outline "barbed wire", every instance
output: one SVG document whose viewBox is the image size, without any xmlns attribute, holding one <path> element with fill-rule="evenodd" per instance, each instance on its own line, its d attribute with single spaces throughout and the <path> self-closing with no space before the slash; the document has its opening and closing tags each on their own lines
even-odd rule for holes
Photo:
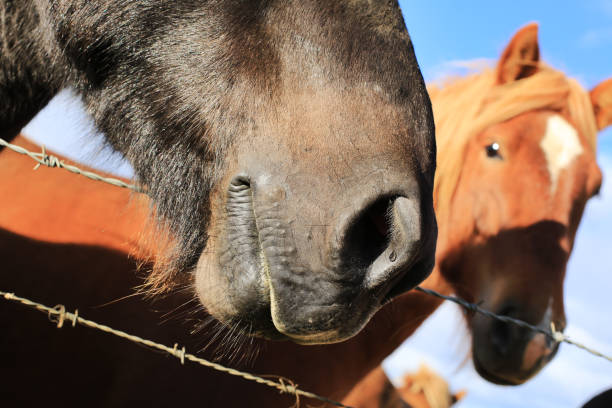
<svg viewBox="0 0 612 408">
<path fill-rule="evenodd" d="M 38 163 L 34 168 L 35 170 L 41 165 L 42 165 L 52 168 L 62 168 L 73 173 L 81 175 L 94 180 L 104 182 L 115 186 L 129 189 L 140 193 L 144 192 L 139 187 L 133 184 L 128 184 L 121 180 L 115 178 L 102 176 L 94 172 L 83 170 L 73 165 L 65 163 L 64 161 L 53 155 L 49 155 L 46 153 L 44 145 L 41 148 L 41 152 L 34 152 L 22 147 L 8 142 L 0 137 L 0 146 L 3 146 L 15 152 L 28 156 Z"/>
<path fill-rule="evenodd" d="M 502 322 L 515 324 L 520 327 L 544 334 L 558 343 L 563 342 L 571 344 L 588 352 L 598 357 L 600 357 L 612 362 L 612 357 L 571 339 L 561 331 L 557 331 L 553 323 L 551 321 L 551 329 L 547 330 L 518 319 L 508 316 L 498 315 L 473 303 L 468 302 L 464 299 L 452 296 L 444 295 L 433 290 L 420 287 L 414 289 L 423 293 L 453 302 L 473 312 L 482 314 L 489 317 Z"/>
<path fill-rule="evenodd" d="M 298 389 L 294 384 L 288 385 L 279 377 L 279 382 L 273 381 L 214 363 L 191 354 L 185 353 L 184 347 L 179 350 L 176 344 L 173 348 L 138 337 L 79 317 L 78 312 L 72 313 L 66 312 L 64 306 L 60 305 L 53 308 L 22 298 L 18 297 L 11 293 L 0 291 L 0 295 L 10 300 L 14 300 L 42 311 L 59 316 L 58 327 L 62 327 L 64 319 L 72 320 L 73 326 L 77 323 L 111 333 L 123 338 L 161 350 L 180 359 L 182 364 L 187 359 L 205 366 L 263 384 L 294 395 L 317 399 L 341 407 L 348 407 L 340 403 L 315 394 Z M 571 344 L 596 356 L 612 362 L 612 356 L 605 354 L 572 339 L 556 329 L 552 322 L 550 331 L 509 316 L 498 315 L 475 304 L 458 297 L 445 295 L 432 290 L 416 286 L 417 291 L 446 300 L 453 302 L 475 313 L 479 313 L 502 322 L 514 324 L 526 329 L 541 333 L 558 343 L 563 342 Z M 91 179 L 107 183 L 119 187 L 126 188 L 139 192 L 143 192 L 135 185 L 126 183 L 120 180 L 101 176 L 93 172 L 82 170 L 75 166 L 67 164 L 55 156 L 46 154 L 44 145 L 40 153 L 32 152 L 22 147 L 10 143 L 0 138 L 0 144 L 18 153 L 29 156 L 38 163 L 35 169 L 42 165 L 52 168 L 63 168 L 73 173 L 82 175 Z"/>
<path fill-rule="evenodd" d="M 353 408 L 317 394 L 299 389 L 297 385 L 290 381 L 279 376 L 277 382 L 246 372 L 224 366 L 196 356 L 186 352 L 185 347 L 179 347 L 177 343 L 172 347 L 133 335 L 87 319 L 80 316 L 77 308 L 74 313 L 66 311 L 66 307 L 61 304 L 51 307 L 16 295 L 10 292 L 0 291 L 0 296 L 7 300 L 16 302 L 48 314 L 49 318 L 54 316 L 58 319 L 53 322 L 57 323 L 57 328 L 62 328 L 66 321 L 71 321 L 74 328 L 78 324 L 105 332 L 164 352 L 179 359 L 182 365 L 187 360 L 222 372 L 277 389 L 281 392 L 294 395 L 299 403 L 299 397 L 311 398 L 343 408 Z"/>
</svg>

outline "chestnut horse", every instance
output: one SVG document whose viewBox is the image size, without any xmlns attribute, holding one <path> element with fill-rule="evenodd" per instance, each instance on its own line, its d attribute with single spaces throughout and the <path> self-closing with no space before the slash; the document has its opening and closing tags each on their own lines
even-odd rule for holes
<svg viewBox="0 0 612 408">
<path fill-rule="evenodd" d="M 505 49 L 495 69 L 429 88 L 434 108 L 440 158 L 460 157 L 462 162 L 442 161 L 436 173 L 435 205 L 440 231 L 434 271 L 422 286 L 448 294 L 453 292 L 496 313 L 517 318 L 546 329 L 564 330 L 565 322 L 563 299 L 563 279 L 579 222 L 587 200 L 598 192 L 602 176 L 596 161 L 596 132 L 612 124 L 612 79 L 602 82 L 587 95 L 575 81 L 550 68 L 540 61 L 536 24 L 530 24 L 518 31 Z M 476 314 L 466 313 L 465 317 L 472 335 L 472 358 L 478 374 L 491 382 L 508 385 L 521 384 L 536 374 L 556 353 L 559 346 L 548 337 Z M 417 292 L 404 295 L 398 302 L 405 302 L 403 309 L 421 304 L 422 315 L 406 330 L 409 336 L 442 302 Z M 366 401 L 359 401 L 359 387 L 384 382 L 378 368 L 356 386 L 346 401 L 358 407 L 365 406 Z"/>
<path fill-rule="evenodd" d="M 612 124 L 612 79 L 602 82 L 587 95 L 575 81 L 566 78 L 540 61 L 536 24 L 530 24 L 517 32 L 503 53 L 495 69 L 429 88 L 435 112 L 439 158 L 461 157 L 461 163 L 441 160 L 436 174 L 435 205 L 440 231 L 434 271 L 422 286 L 448 294 L 453 292 L 499 314 L 514 317 L 546 329 L 564 330 L 565 324 L 563 301 L 563 279 L 579 222 L 587 200 L 598 192 L 602 176 L 596 161 L 596 132 Z M 494 383 L 510 385 L 523 383 L 536 374 L 556 353 L 559 345 L 545 336 L 482 316 L 465 312 L 465 317 L 472 335 L 472 354 L 474 365 L 481 376 Z M 422 321 L 438 307 L 442 301 L 421 293 L 412 292 L 398 299 L 404 309 L 421 304 L 422 315 L 404 331 L 410 336 Z M 387 381 L 379 367 L 359 383 L 345 401 L 357 407 L 367 406 L 368 400 L 360 400 L 360 387 L 380 387 Z"/>
<path fill-rule="evenodd" d="M 532 48 L 537 46 L 535 27 L 531 26 L 519 32 L 507 47 L 495 70 L 460 80 L 432 93 L 440 122 L 440 163 L 454 164 L 455 172 L 448 170 L 437 181 L 437 205 L 446 211 L 440 213 L 443 243 L 438 252 L 438 266 L 425 285 L 447 293 L 455 290 L 472 300 L 485 299 L 485 306 L 496 309 L 485 288 L 492 287 L 499 300 L 507 293 L 517 304 L 517 311 L 530 311 L 527 316 L 520 313 L 510 314 L 536 324 L 548 325 L 547 318 L 561 324 L 562 302 L 560 290 L 564 271 L 551 271 L 545 268 L 560 265 L 564 269 L 582 209 L 588 198 L 597 190 L 602 177 L 595 161 L 595 132 L 612 122 L 612 81 L 606 81 L 588 94 L 573 81 L 540 63 Z M 301 387 L 338 399 L 342 398 L 423 322 L 441 302 L 418 292 L 410 292 L 387 304 L 360 334 L 341 344 L 303 347 L 288 342 L 270 343 L 252 340 L 264 352 L 248 366 L 255 372 L 282 375 L 296 381 Z M 193 371 L 177 372 L 158 380 L 146 374 L 152 371 L 163 372 L 177 362 L 160 360 L 143 369 L 142 374 L 149 380 L 151 403 L 163 405 L 164 398 L 186 403 L 197 401 L 200 394 L 224 406 L 244 406 L 256 400 L 261 406 L 284 406 L 292 400 L 263 388 L 244 384 L 241 380 L 200 371 L 197 377 L 201 382 L 195 391 L 187 386 L 171 396 L 160 396 L 154 384 L 161 380 L 160 388 L 192 383 Z M 542 367 L 554 351 L 548 349 L 545 340 L 519 331 L 508 348 L 509 354 L 522 356 L 517 367 L 505 365 L 503 358 L 494 373 L 510 383 L 523 381 Z M 457 103 L 463 107 L 472 107 L 474 114 L 489 114 L 488 120 L 471 120 L 475 127 L 457 126 L 456 120 L 445 122 L 442 102 L 445 89 L 455 90 L 454 98 L 466 94 L 472 102 L 480 101 L 487 104 L 477 108 L 465 103 Z M 539 291 L 553 300 L 549 311 L 547 298 L 542 310 L 536 296 L 534 305 L 515 291 L 520 281 L 529 282 L 537 279 Z M 493 261 L 511 257 L 497 248 L 514 243 L 516 259 L 508 268 L 523 260 L 524 264 L 510 273 L 501 274 L 489 266 L 506 267 Z M 105 396 L 124 395 L 129 392 L 130 381 L 116 381 L 108 388 L 89 388 Z M 511 201 L 532 194 L 546 209 L 544 221 L 536 219 L 541 206 L 517 206 Z M 557 168 L 547 154 L 561 152 L 564 158 L 568 149 L 576 154 L 564 168 Z M 555 127 L 565 120 L 574 131 L 562 126 L 561 139 L 546 135 L 550 117 Z M 126 362 L 117 359 L 105 362 L 108 371 L 123 373 Z M 442 200 L 441 192 L 450 190 L 443 184 L 457 174 L 451 200 Z M 523 249 L 521 242 L 538 239 L 539 253 Z M 515 57 L 525 50 L 532 50 L 530 61 Z M 118 285 L 129 278 L 117 271 L 114 275 Z M 140 327 L 147 317 L 143 312 L 134 327 Z M 17 198 L 21 187 L 15 185 L 10 196 Z M 475 335 L 487 326 L 472 324 Z M 455 113 L 460 118 L 466 116 L 454 109 L 447 109 L 446 114 Z M 548 148 L 551 138 L 558 142 L 556 150 Z M 121 320 L 122 316 L 109 314 L 107 321 Z M 101 304 L 107 301 L 102 293 L 94 296 Z M 522 72 L 512 80 L 504 72 Z M 478 90 L 470 94 L 469 84 L 479 85 Z M 537 255 L 546 255 L 546 265 L 537 259 Z M 145 381 L 135 374 L 132 380 L 138 383 Z M 12 220 L 6 220 L 0 227 L 8 228 Z M 39 278 L 53 279 L 42 273 L 35 273 Z M 553 258 L 563 251 L 561 262 Z M 130 372 L 137 372 L 141 368 L 130 366 Z M 549 234 L 551 224 L 560 224 Z M 490 331 L 500 330 L 496 325 L 490 325 Z M 451 133 L 449 129 L 461 130 L 465 133 Z M 447 103 L 454 101 L 449 92 Z M 460 153 L 457 157 L 449 156 L 451 152 Z M 27 209 L 27 203 L 16 204 Z M 149 316 L 151 325 L 157 319 Z M 503 328 L 512 334 L 515 329 Z M 65 194 L 71 195 L 67 184 Z M 474 348 L 483 346 L 475 341 Z M 555 249 L 545 254 L 544 249 Z M 122 327 L 131 325 L 123 321 Z"/>
<path fill-rule="evenodd" d="M 31 171 L 36 163 L 29 158 L 5 149 L 0 152 L 0 196 L 5 197 L 0 214 L 0 227 L 35 240 L 57 243 L 75 243 L 103 247 L 129 254 L 140 261 L 151 260 L 157 251 L 146 232 L 149 207 L 149 200 L 145 195 L 128 193 L 128 191 L 105 183 L 91 183 L 89 180 L 65 171 L 41 166 L 35 171 Z M 15 139 L 15 144 L 34 152 L 41 152 L 41 147 L 20 136 Z M 78 164 L 80 169 L 94 171 L 86 166 Z M 59 156 L 64 162 L 75 164 L 63 157 Z"/>
<path fill-rule="evenodd" d="M 588 93 L 574 80 L 549 67 L 540 60 L 537 24 L 530 24 L 519 30 L 506 47 L 494 70 L 488 70 L 429 89 L 435 108 L 440 157 L 446 157 L 436 174 L 435 207 L 441 227 L 441 241 L 436 253 L 436 273 L 425 286 L 447 293 L 451 291 L 462 297 L 498 314 L 514 317 L 543 328 L 563 330 L 565 326 L 563 284 L 567 263 L 586 202 L 599 191 L 602 175 L 596 161 L 596 133 L 611 124 L 612 80 L 605 81 Z M 559 344 L 545 336 L 477 314 L 465 313 L 472 336 L 472 355 L 475 368 L 484 379 L 500 384 L 520 384 L 535 375 L 556 353 Z M 435 301 L 426 313 L 430 314 L 441 301 Z"/>
<path fill-rule="evenodd" d="M 357 334 L 384 301 L 415 286 L 430 273 L 434 260 L 436 233 L 432 194 L 435 165 L 435 140 L 430 102 L 397 1 L 375 2 L 367 0 L 249 1 L 85 0 L 0 0 L 0 137 L 11 139 L 61 88 L 70 87 L 81 98 L 107 143 L 126 157 L 135 170 L 139 183 L 151 199 L 160 240 L 168 236 L 148 282 L 152 292 L 163 292 L 176 283 L 192 283 L 201 302 L 214 317 L 240 332 L 304 343 L 337 342 Z"/>
</svg>

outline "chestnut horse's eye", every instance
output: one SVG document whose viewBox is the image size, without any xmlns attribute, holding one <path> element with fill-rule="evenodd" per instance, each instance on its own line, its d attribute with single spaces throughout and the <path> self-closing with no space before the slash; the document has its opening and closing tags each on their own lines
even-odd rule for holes
<svg viewBox="0 0 612 408">
<path fill-rule="evenodd" d="M 497 158 L 501 159 L 502 157 L 500 153 L 500 145 L 496 142 L 490 144 L 485 147 L 486 153 L 489 158 Z"/>
</svg>

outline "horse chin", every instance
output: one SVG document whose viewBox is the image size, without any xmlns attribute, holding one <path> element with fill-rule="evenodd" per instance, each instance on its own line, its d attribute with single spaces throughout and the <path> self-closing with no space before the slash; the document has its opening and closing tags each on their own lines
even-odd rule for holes
<svg viewBox="0 0 612 408">
<path fill-rule="evenodd" d="M 209 250 L 204 252 L 200 258 L 195 273 L 195 280 L 196 292 L 200 301 L 208 313 L 224 325 L 235 330 L 239 330 L 245 334 L 266 339 L 281 340 L 285 338 L 275 327 L 270 313 L 270 293 L 268 281 L 265 277 L 265 262 L 263 254 L 253 251 L 250 246 L 246 251 L 237 244 L 231 245 L 227 239 L 220 242 L 209 242 L 210 246 L 219 246 L 223 249 L 219 251 Z"/>
<path fill-rule="evenodd" d="M 247 335 L 270 340 L 289 340 L 301 344 L 317 344 L 334 342 L 352 336 L 361 326 L 349 333 L 339 331 L 327 325 L 320 325 L 312 319 L 301 319 L 309 324 L 303 324 L 296 328 L 293 318 L 309 307 L 291 308 L 291 315 L 283 315 L 279 310 L 279 304 L 283 302 L 291 302 L 291 293 L 275 291 L 269 280 L 269 263 L 263 250 L 258 243 L 250 242 L 250 238 L 257 242 L 256 236 L 247 234 L 239 239 L 228 239 L 209 241 L 210 247 L 217 247 L 222 249 L 205 251 L 201 256 L 195 272 L 195 280 L 196 292 L 200 301 L 210 315 L 227 327 L 241 332 Z M 313 315 L 323 315 L 328 317 L 319 320 L 338 323 L 337 316 L 346 309 L 346 305 L 334 305 L 328 308 L 319 307 L 314 310 L 310 309 Z M 284 272 L 289 278 L 293 273 L 290 267 Z"/>
<path fill-rule="evenodd" d="M 484 379 L 494 384 L 508 386 L 514 386 L 523 384 L 535 376 L 546 365 L 547 361 L 538 364 L 529 370 L 511 374 L 497 374 L 490 371 L 483 365 L 479 363 L 477 359 L 473 358 L 474 366 L 479 375 Z"/>
<path fill-rule="evenodd" d="M 540 357 L 530 367 L 491 367 L 479 358 L 478 354 L 474 352 L 473 359 L 473 363 L 476 370 L 482 378 L 492 383 L 499 385 L 511 386 L 520 385 L 528 381 L 541 371 L 557 352 L 558 348 L 557 346 L 551 353 Z"/>
<path fill-rule="evenodd" d="M 202 254 L 195 272 L 195 280 L 196 292 L 202 304 L 211 316 L 232 330 L 238 330 L 247 335 L 270 340 L 290 340 L 299 344 L 323 344 L 339 342 L 348 339 L 360 331 L 380 305 L 358 287 L 340 290 L 335 302 L 316 302 L 320 297 L 312 290 L 313 303 L 304 305 L 287 307 L 294 299 L 294 291 L 308 291 L 303 287 L 293 287 L 293 280 L 288 284 L 292 288 L 272 285 L 269 276 L 269 263 L 263 250 L 250 252 L 237 250 L 238 244 L 227 241 L 227 245 L 221 242 L 217 244 L 226 249 L 217 253 L 209 250 Z M 282 273 L 287 281 L 295 279 L 295 270 L 288 267 L 282 271 L 276 270 L 277 274 Z M 302 273 L 309 275 L 318 275 L 314 272 L 303 270 Z M 317 281 L 322 285 L 328 283 L 333 287 L 335 282 Z"/>
<path fill-rule="evenodd" d="M 284 319 L 276 312 L 277 310 L 274 302 L 271 307 L 274 324 L 278 331 L 283 334 L 285 338 L 302 345 L 327 344 L 342 342 L 352 337 L 362 329 L 370 318 L 370 314 L 359 311 L 355 311 L 347 305 L 343 304 L 338 304 L 327 306 L 320 306 L 308 307 L 305 313 L 303 310 L 296 313 L 299 315 L 297 319 Z M 347 311 L 353 311 L 352 316 L 347 316 Z M 306 314 L 313 317 L 301 317 Z M 296 324 L 296 321 L 304 323 Z M 313 324 L 309 324 L 312 320 Z"/>
<path fill-rule="evenodd" d="M 258 229 L 244 229 L 244 218 L 241 227 L 245 232 L 241 237 L 218 234 L 209 241 L 209 249 L 201 255 L 195 273 L 196 292 L 201 302 L 210 315 L 233 330 L 239 330 L 245 334 L 269 340 L 290 340 L 299 344 L 328 344 L 344 341 L 356 335 L 367 323 L 380 306 L 415 284 L 414 279 L 420 279 L 429 273 L 433 255 L 412 265 L 409 270 L 382 284 L 374 292 L 364 290 L 362 286 L 353 282 L 327 279 L 329 272 L 293 265 L 288 261 L 279 262 L 277 253 L 265 250 L 259 243 Z M 298 294 L 308 300 L 297 306 L 295 300 Z M 225 227 L 226 231 L 236 231 L 236 227 Z M 276 252 L 280 251 L 280 246 L 274 246 Z"/>
<path fill-rule="evenodd" d="M 200 258 L 195 274 L 196 291 L 201 302 L 210 315 L 233 330 L 239 330 L 245 334 L 269 340 L 289 340 L 302 345 L 335 343 L 347 340 L 359 332 L 383 303 L 388 302 L 407 287 L 414 286 L 414 276 L 426 276 L 429 271 L 430 260 L 416 263 L 410 270 L 385 283 L 374 293 L 366 291 L 359 285 L 340 285 L 333 280 L 315 279 L 310 286 L 300 286 L 299 276 L 309 284 L 307 276 L 326 276 L 320 271 L 301 269 L 296 273 L 295 267 L 275 268 L 277 286 L 273 284 L 269 269 L 275 263 L 262 248 L 240 248 L 241 243 L 248 242 L 248 237 L 240 240 L 209 242 L 212 246 L 222 247 L 222 251 L 205 251 Z M 312 301 L 297 307 L 294 301 L 297 293 L 308 293 L 307 298 Z M 324 298 L 325 294 L 333 293 L 333 298 Z"/>
<path fill-rule="evenodd" d="M 509 386 L 520 385 L 528 379 L 519 380 L 516 378 L 510 377 L 506 377 L 502 375 L 499 375 L 490 371 L 480 362 L 476 356 L 474 356 L 473 361 L 474 366 L 478 374 L 484 379 L 494 384 L 501 385 Z"/>
<path fill-rule="evenodd" d="M 227 267 L 219 270 L 215 277 L 209 269 L 202 266 L 196 270 L 196 291 L 201 302 L 211 316 L 232 330 L 237 330 L 247 335 L 269 340 L 280 341 L 289 340 L 302 345 L 334 343 L 350 338 L 362 328 L 371 316 L 367 313 L 355 313 L 349 318 L 345 317 L 348 306 L 344 304 L 308 307 L 292 310 L 299 317 L 304 313 L 309 313 L 313 318 L 292 319 L 293 316 L 284 316 L 278 312 L 278 306 L 273 289 L 269 286 L 267 279 L 255 280 L 245 280 L 245 276 L 254 274 L 249 269 L 231 268 Z M 296 320 L 302 320 L 302 324 L 296 325 Z M 265 259 L 261 268 L 265 270 Z"/>
</svg>

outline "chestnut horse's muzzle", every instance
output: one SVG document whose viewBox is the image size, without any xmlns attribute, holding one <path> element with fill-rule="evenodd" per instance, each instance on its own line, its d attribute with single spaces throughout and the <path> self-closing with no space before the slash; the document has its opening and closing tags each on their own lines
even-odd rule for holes
<svg viewBox="0 0 612 408">
<path fill-rule="evenodd" d="M 525 328 L 478 315 L 473 318 L 473 348 L 475 368 L 482 377 L 491 382 L 502 385 L 519 385 L 533 377 L 554 357 L 560 345 L 550 337 L 542 333 L 535 332 Z M 525 314 L 518 308 L 506 305 L 496 312 L 501 315 L 514 317 L 523 320 L 529 320 Z M 536 326 L 547 330 L 551 328 L 551 314 L 546 314 Z M 556 321 L 555 328 L 562 331 L 565 325 L 564 321 Z"/>
</svg>

